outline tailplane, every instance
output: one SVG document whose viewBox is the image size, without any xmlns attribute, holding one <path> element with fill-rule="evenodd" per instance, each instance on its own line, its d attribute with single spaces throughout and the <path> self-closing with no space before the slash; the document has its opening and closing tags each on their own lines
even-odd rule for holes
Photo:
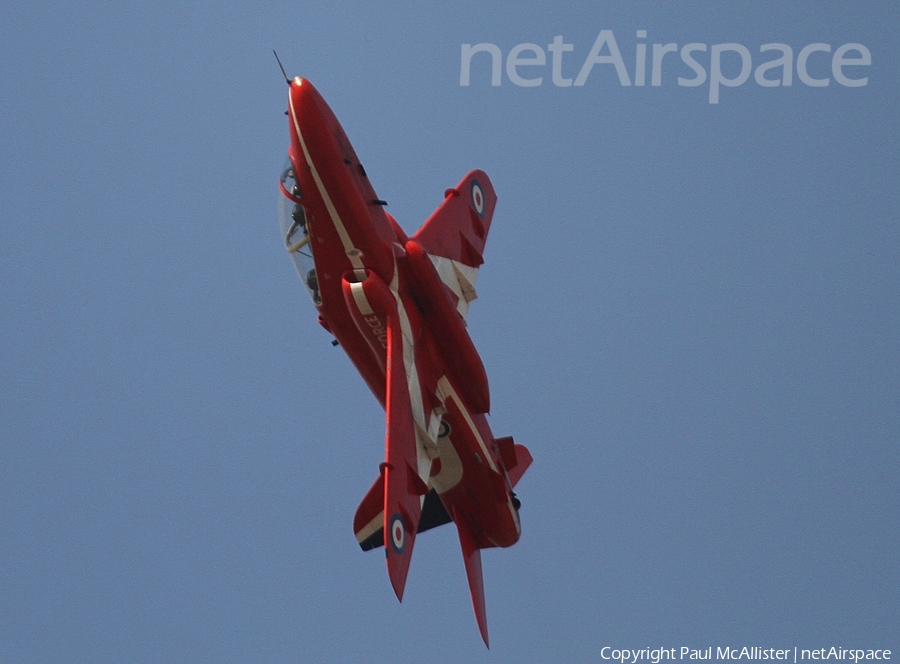
<svg viewBox="0 0 900 664">
<path fill-rule="evenodd" d="M 528 449 L 523 445 L 514 442 L 513 438 L 511 436 L 494 439 L 500 451 L 502 459 L 506 468 L 511 485 L 515 487 L 518 482 L 532 463 L 533 459 Z"/>
</svg>

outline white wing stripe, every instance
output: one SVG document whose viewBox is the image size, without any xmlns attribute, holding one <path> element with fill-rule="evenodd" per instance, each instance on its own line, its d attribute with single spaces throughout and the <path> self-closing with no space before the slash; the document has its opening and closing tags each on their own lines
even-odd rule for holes
<svg viewBox="0 0 900 664">
<path fill-rule="evenodd" d="M 469 305 L 477 296 L 474 286 L 478 275 L 478 269 L 445 257 L 428 254 L 437 271 L 440 278 L 458 298 L 457 309 L 462 317 L 466 318 Z"/>
</svg>

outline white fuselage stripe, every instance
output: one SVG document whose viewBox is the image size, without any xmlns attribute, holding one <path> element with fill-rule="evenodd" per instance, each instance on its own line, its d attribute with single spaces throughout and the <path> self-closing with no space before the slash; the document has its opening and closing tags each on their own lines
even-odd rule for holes
<svg viewBox="0 0 900 664">
<path fill-rule="evenodd" d="M 351 283 L 350 288 L 356 305 L 363 316 L 372 316 L 374 312 L 369 303 L 366 297 L 363 285 L 362 283 Z"/>
</svg>

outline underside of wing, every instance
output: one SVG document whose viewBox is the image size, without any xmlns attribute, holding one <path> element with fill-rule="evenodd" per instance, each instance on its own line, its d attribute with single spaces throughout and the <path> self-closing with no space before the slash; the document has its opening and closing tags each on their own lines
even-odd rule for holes
<svg viewBox="0 0 900 664">
<path fill-rule="evenodd" d="M 405 341 L 399 312 L 395 309 L 388 319 L 387 341 L 386 444 L 386 459 L 382 466 L 384 481 L 384 504 L 383 521 L 385 550 L 388 570 L 392 585 L 398 598 L 402 599 L 416 534 L 421 515 L 422 497 L 428 493 L 427 487 L 417 473 L 417 456 L 415 427 L 409 381 L 404 359 L 404 343 L 411 343 L 411 339 Z"/>
<path fill-rule="evenodd" d="M 419 243 L 431 259 L 443 282 L 449 290 L 459 312 L 465 318 L 469 303 L 476 298 L 475 284 L 479 267 L 484 262 L 483 254 L 496 202 L 496 196 L 488 175 L 478 169 L 467 174 L 457 186 L 446 191 L 444 201 L 411 239 Z"/>
</svg>

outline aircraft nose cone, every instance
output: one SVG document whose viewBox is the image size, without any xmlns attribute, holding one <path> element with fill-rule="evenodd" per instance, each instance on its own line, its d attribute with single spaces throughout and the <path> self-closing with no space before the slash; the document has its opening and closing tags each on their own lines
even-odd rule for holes
<svg viewBox="0 0 900 664">
<path fill-rule="evenodd" d="M 295 77 L 291 83 L 290 90 L 290 102 L 295 114 L 299 117 L 313 113 L 322 114 L 324 109 L 328 107 L 319 93 L 309 80 L 301 77 Z"/>
<path fill-rule="evenodd" d="M 306 79 L 297 75 L 290 83 L 292 94 L 300 94 L 301 90 L 305 91 L 311 88 L 314 89 L 311 83 Z"/>
<path fill-rule="evenodd" d="M 291 83 L 289 97 L 289 112 L 291 120 L 292 130 L 301 142 L 305 142 L 308 148 L 322 148 L 321 141 L 333 141 L 334 134 L 340 133 L 338 121 L 330 108 L 318 91 L 307 78 L 297 77 Z"/>
</svg>

